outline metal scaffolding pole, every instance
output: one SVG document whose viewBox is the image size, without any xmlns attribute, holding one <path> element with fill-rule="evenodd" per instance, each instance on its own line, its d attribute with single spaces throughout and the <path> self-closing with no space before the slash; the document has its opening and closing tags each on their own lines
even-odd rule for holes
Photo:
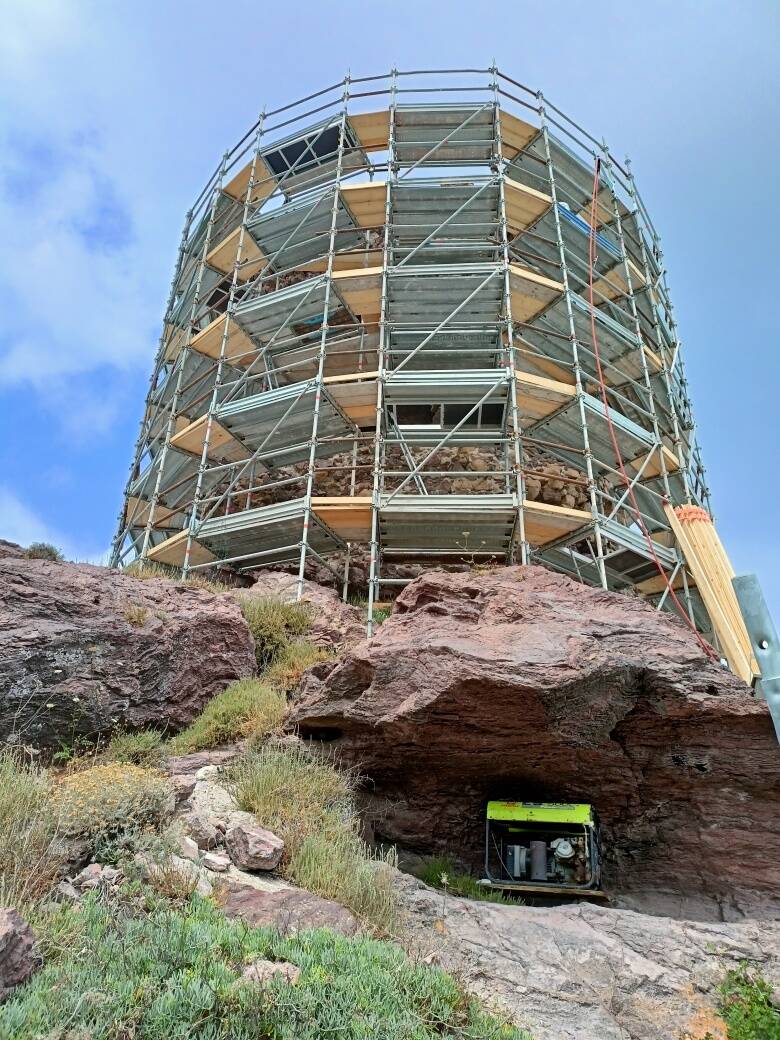
<svg viewBox="0 0 780 1040">
<path fill-rule="evenodd" d="M 261 113 L 257 126 L 248 182 L 236 250 L 230 287 L 212 393 L 209 404 L 203 446 L 199 463 L 194 494 L 192 501 L 182 568 L 182 575 L 185 580 L 188 576 L 194 535 L 197 528 L 198 512 L 204 477 L 207 466 L 215 412 L 219 404 L 231 320 L 234 307 L 236 290 L 239 283 L 238 276 L 242 260 L 246 227 L 250 212 L 264 122 L 264 113 Z"/>
<path fill-rule="evenodd" d="M 165 440 L 160 456 L 156 481 L 150 505 L 149 514 L 140 555 L 141 560 L 145 559 L 148 551 L 157 508 L 161 492 L 162 481 L 168 456 L 171 439 L 175 430 L 175 424 L 182 387 L 183 375 L 190 349 L 200 301 L 200 296 L 207 255 L 210 249 L 212 231 L 214 226 L 222 182 L 227 166 L 229 153 L 225 152 L 213 194 L 207 227 L 197 273 L 194 293 L 186 339 L 178 358 L 179 369 L 166 430 Z"/>
<path fill-rule="evenodd" d="M 381 289 L 376 408 L 376 416 L 372 497 L 367 617 L 367 632 L 369 639 L 373 633 L 373 613 L 380 575 L 379 552 L 379 514 L 381 499 L 385 425 L 383 393 L 388 364 L 389 332 L 387 308 L 388 298 L 388 276 L 392 203 L 392 185 L 397 182 L 397 168 L 395 152 L 395 129 L 397 106 L 397 70 L 393 68 L 391 75 L 388 128 L 388 164 L 385 195 L 384 220 L 384 234 Z"/>
<path fill-rule="evenodd" d="M 326 276 L 323 320 L 321 332 L 310 448 L 308 474 L 304 502 L 304 515 L 296 597 L 299 601 L 303 597 L 306 561 L 312 513 L 312 502 L 321 400 L 322 396 L 329 324 L 329 311 L 333 279 L 335 245 L 339 198 L 343 165 L 344 147 L 350 84 L 349 75 L 344 80 L 343 108 L 339 127 L 338 156 L 333 195 Z"/>
<path fill-rule="evenodd" d="M 565 249 L 558 209 L 558 197 L 543 95 L 538 96 L 540 102 L 539 113 L 547 166 L 561 272 L 573 362 L 577 403 L 579 412 L 593 528 L 597 554 L 596 562 L 601 584 L 604 589 L 608 589 L 608 585 L 604 561 L 604 552 L 600 521 L 600 511 L 597 499 L 592 457 L 589 440 L 587 419 L 584 402 L 584 392 L 579 355 L 579 347 L 572 308 Z"/>
</svg>

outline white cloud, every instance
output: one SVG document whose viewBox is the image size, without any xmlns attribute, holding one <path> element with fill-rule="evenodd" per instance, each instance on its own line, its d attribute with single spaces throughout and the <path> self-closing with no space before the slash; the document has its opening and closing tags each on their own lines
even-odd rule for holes
<svg viewBox="0 0 780 1040">
<path fill-rule="evenodd" d="M 12 491 L 0 484 L 0 538 L 25 546 L 35 542 L 44 542 L 54 545 L 70 560 L 100 564 L 106 564 L 109 550 L 98 551 L 74 543 L 67 535 L 51 526 L 28 506 Z"/>
</svg>

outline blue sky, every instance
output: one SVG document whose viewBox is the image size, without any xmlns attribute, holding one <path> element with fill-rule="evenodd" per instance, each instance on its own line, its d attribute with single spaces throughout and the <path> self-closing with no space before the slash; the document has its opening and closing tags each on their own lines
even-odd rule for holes
<svg viewBox="0 0 780 1040">
<path fill-rule="evenodd" d="M 662 237 L 718 528 L 738 571 L 756 570 L 780 622 L 780 490 L 774 464 L 780 447 L 780 364 L 774 299 L 777 294 L 780 6 L 775 0 L 630 3 L 502 0 L 484 6 L 458 0 L 265 4 L 233 0 L 228 7 L 203 0 L 119 3 L 114 0 L 4 0 L 0 59 L 0 538 L 55 541 L 71 558 L 98 558 L 106 551 L 114 530 L 185 212 L 227 148 L 239 138 L 261 110 L 295 99 L 342 77 L 402 68 L 488 66 L 494 59 L 505 72 L 542 91 L 573 118 L 607 142 L 617 158 L 630 155 L 642 194 Z"/>
</svg>

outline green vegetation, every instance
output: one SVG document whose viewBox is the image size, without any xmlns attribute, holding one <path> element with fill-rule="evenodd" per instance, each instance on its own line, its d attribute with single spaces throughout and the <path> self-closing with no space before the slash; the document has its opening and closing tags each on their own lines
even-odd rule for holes
<svg viewBox="0 0 780 1040">
<path fill-rule="evenodd" d="M 86 838 L 94 841 L 112 839 L 127 832 L 157 827 L 170 811 L 172 792 L 166 780 L 159 772 L 126 763 L 110 762 L 105 764 L 99 764 L 61 778 L 53 793 L 52 804 L 65 834 Z"/>
<path fill-rule="evenodd" d="M 286 845 L 282 869 L 289 879 L 312 892 L 339 901 L 380 932 L 391 932 L 397 921 L 390 866 L 394 863 L 394 856 L 376 856 L 361 838 L 353 794 L 356 778 L 353 773 L 336 769 L 332 764 L 314 759 L 303 746 L 268 743 L 248 754 L 231 769 L 229 780 L 241 808 L 254 814 L 263 825 L 281 837 Z"/>
<path fill-rule="evenodd" d="M 780 1040 L 780 1006 L 775 1000 L 772 988 L 759 972 L 748 968 L 744 962 L 738 969 L 729 972 L 721 988 L 720 1011 L 727 1025 L 729 1040 Z"/>
<path fill-rule="evenodd" d="M 125 620 L 134 627 L 142 627 L 148 618 L 149 614 L 149 610 L 146 606 L 138 604 L 129 604 L 124 611 Z"/>
<path fill-rule="evenodd" d="M 429 858 L 415 874 L 419 879 L 431 887 L 441 889 L 453 895 L 470 899 L 509 904 L 516 904 L 518 901 L 504 896 L 499 892 L 479 885 L 477 879 L 468 874 L 458 871 L 454 863 L 448 856 L 438 856 Z"/>
<path fill-rule="evenodd" d="M 263 673 L 263 679 L 286 693 L 294 689 L 299 683 L 304 672 L 315 663 L 328 658 L 328 654 L 306 641 L 300 639 L 290 643 L 280 651 L 274 661 Z"/>
<path fill-rule="evenodd" d="M 55 844 L 57 830 L 56 818 L 50 811 L 51 788 L 47 774 L 39 768 L 22 764 L 9 752 L 0 752 L 0 905 L 25 908 L 36 899 L 44 895 L 54 883 L 60 863 Z"/>
<path fill-rule="evenodd" d="M 84 1038 L 107 1040 L 132 1037 L 142 1040 L 318 1040 L 324 1037 L 353 1040 L 521 1040 L 525 1034 L 490 1017 L 440 969 L 412 963 L 398 947 L 364 937 L 344 938 L 323 930 L 282 937 L 279 933 L 227 920 L 207 901 L 195 897 L 176 912 L 159 900 L 144 908 L 105 902 L 92 895 L 83 901 L 80 913 L 69 908 L 58 910 L 48 925 L 47 964 L 0 1009 L 0 1039 L 5 1040 Z M 291 962 L 302 970 L 295 985 L 277 976 L 262 985 L 241 979 L 241 967 L 256 958 Z"/>
<path fill-rule="evenodd" d="M 110 740 L 102 755 L 103 760 L 120 763 L 126 763 L 153 768 L 160 766 L 165 758 L 166 752 L 163 735 L 156 730 L 145 730 L 132 733 L 128 732 L 117 732 Z"/>
<path fill-rule="evenodd" d="M 261 739 L 277 731 L 283 721 L 287 707 L 284 692 L 266 681 L 259 679 L 244 679 L 233 683 L 228 688 L 208 702 L 200 716 L 171 742 L 171 749 L 177 753 L 184 754 L 213 747 L 241 738 Z"/>
<path fill-rule="evenodd" d="M 268 598 L 253 599 L 243 598 L 241 606 L 255 641 L 257 662 L 262 675 L 256 679 L 245 679 L 235 682 L 208 703 L 199 717 L 171 742 L 172 749 L 178 753 L 186 753 L 209 748 L 238 739 L 262 740 L 280 730 L 287 708 L 286 694 L 296 686 L 305 670 L 326 657 L 325 653 L 300 637 L 310 626 L 310 612 L 304 605 Z"/>
<path fill-rule="evenodd" d="M 193 587 L 217 593 L 224 592 L 230 590 L 231 586 L 218 580 L 205 578 L 198 573 L 190 575 L 184 580 L 178 567 L 147 561 L 134 561 L 123 569 L 122 573 L 141 580 L 158 579 L 162 578 L 178 582 L 184 581 Z"/>
<path fill-rule="evenodd" d="M 63 553 L 50 543 L 40 542 L 33 542 L 24 551 L 25 557 L 29 559 L 41 559 L 56 562 L 62 562 L 64 559 Z"/>
<path fill-rule="evenodd" d="M 295 638 L 303 635 L 309 630 L 311 623 L 310 609 L 304 604 L 284 601 L 270 597 L 242 597 L 240 601 L 241 608 L 255 642 L 255 649 L 258 668 L 261 672 L 274 663 Z"/>
</svg>

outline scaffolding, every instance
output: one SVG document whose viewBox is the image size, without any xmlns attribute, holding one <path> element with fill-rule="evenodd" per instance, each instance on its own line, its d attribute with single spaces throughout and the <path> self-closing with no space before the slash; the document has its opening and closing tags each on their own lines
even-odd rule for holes
<svg viewBox="0 0 780 1040">
<path fill-rule="evenodd" d="M 114 567 L 145 559 L 191 573 L 281 566 L 297 569 L 299 594 L 311 567 L 329 570 L 347 594 L 352 560 L 368 555 L 368 632 L 375 605 L 407 581 L 409 564 L 538 563 L 607 589 L 633 589 L 668 610 L 674 589 L 698 630 L 713 640 L 712 624 L 669 520 L 669 506 L 710 507 L 660 244 L 630 169 L 538 92 L 494 69 L 391 72 L 345 80 L 263 116 L 223 159 L 187 216 L 158 350 L 113 549 Z"/>
</svg>

